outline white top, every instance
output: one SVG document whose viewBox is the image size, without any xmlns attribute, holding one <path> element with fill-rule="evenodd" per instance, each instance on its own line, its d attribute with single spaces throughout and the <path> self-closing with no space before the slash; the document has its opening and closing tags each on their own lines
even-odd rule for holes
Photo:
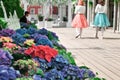
<svg viewBox="0 0 120 80">
<path fill-rule="evenodd" d="M 99 4 L 98 3 L 95 9 L 95 13 L 106 13 L 107 12 L 107 8 L 106 5 L 103 6 Z"/>
<path fill-rule="evenodd" d="M 85 12 L 85 6 L 77 5 L 75 8 L 75 12 L 73 13 L 78 14 L 84 14 Z"/>
</svg>

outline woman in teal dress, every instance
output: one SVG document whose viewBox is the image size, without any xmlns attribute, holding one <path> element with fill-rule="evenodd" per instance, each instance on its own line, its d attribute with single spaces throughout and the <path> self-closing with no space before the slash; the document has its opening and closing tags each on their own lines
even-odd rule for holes
<svg viewBox="0 0 120 80">
<path fill-rule="evenodd" d="M 107 11 L 106 7 L 107 8 L 104 1 L 103 0 L 99 0 L 97 5 L 95 9 L 95 14 L 96 12 L 95 18 L 93 24 L 96 28 L 96 33 L 95 37 L 98 38 L 98 31 L 100 27 L 101 29 L 101 39 L 103 39 L 103 35 L 105 28 L 106 27 L 110 26 L 110 23 L 108 18 L 106 14 L 106 9 Z"/>
</svg>

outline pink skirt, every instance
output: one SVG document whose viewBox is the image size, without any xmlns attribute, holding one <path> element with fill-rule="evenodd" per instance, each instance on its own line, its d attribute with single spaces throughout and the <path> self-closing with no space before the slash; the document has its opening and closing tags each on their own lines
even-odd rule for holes
<svg viewBox="0 0 120 80">
<path fill-rule="evenodd" d="M 76 28 L 76 27 L 81 28 L 87 28 L 88 26 L 88 24 L 86 18 L 84 14 L 76 14 L 72 22 L 72 26 Z"/>
</svg>

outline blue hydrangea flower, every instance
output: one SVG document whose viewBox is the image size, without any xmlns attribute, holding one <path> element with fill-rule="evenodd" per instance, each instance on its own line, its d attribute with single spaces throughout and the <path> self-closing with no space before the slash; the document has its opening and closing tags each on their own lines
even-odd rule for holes
<svg viewBox="0 0 120 80">
<path fill-rule="evenodd" d="M 43 28 L 41 29 L 40 30 L 39 28 L 38 33 L 42 35 L 47 35 L 48 33 L 47 29 Z"/>
<path fill-rule="evenodd" d="M 31 35 L 37 33 L 37 29 L 35 28 L 30 27 L 30 28 L 27 29 L 27 33 Z"/>
<path fill-rule="evenodd" d="M 57 42 L 59 41 L 52 40 L 53 45 L 57 47 L 59 49 L 65 49 L 66 51 L 66 48 L 61 44 Z"/>
<path fill-rule="evenodd" d="M 19 45 L 23 44 L 25 40 L 26 42 L 26 39 L 21 35 L 22 34 L 16 33 L 12 35 L 12 38 L 15 43 Z"/>
<path fill-rule="evenodd" d="M 9 52 L 7 51 L 1 50 L 0 48 L 0 65 L 10 65 L 11 63 L 11 61 L 13 58 Z"/>
<path fill-rule="evenodd" d="M 78 80 L 83 80 L 87 78 L 91 78 L 95 77 L 95 74 L 91 71 L 88 69 L 83 69 L 85 68 L 80 69 L 79 67 L 72 65 L 67 65 L 69 66 L 65 66 L 62 71 L 62 73 L 64 76 L 64 78 L 68 79 L 69 78 L 70 80 L 75 79 L 75 80 L 80 79 Z M 69 75 L 70 77 L 68 77 Z"/>
<path fill-rule="evenodd" d="M 51 69 L 52 65 L 51 62 L 47 62 L 46 60 L 38 58 L 33 58 L 40 64 L 40 68 L 44 71 L 42 72 L 45 72 L 50 69 Z"/>
<path fill-rule="evenodd" d="M 45 73 L 44 77 L 48 80 L 64 80 L 64 78 L 61 72 L 55 69 L 53 69 Z"/>
<path fill-rule="evenodd" d="M 27 29 L 23 28 L 21 29 L 17 29 L 16 32 L 22 35 L 26 34 L 27 33 Z"/>
<path fill-rule="evenodd" d="M 34 40 L 37 46 L 38 45 L 47 45 L 51 47 L 53 47 L 53 45 L 51 41 L 46 37 L 48 36 L 38 34 L 34 34 L 30 36 L 33 38 L 34 38 Z"/>
<path fill-rule="evenodd" d="M 48 80 L 44 78 L 43 77 L 42 79 L 40 75 L 34 75 L 33 78 L 33 80 Z"/>
<path fill-rule="evenodd" d="M 65 66 L 69 64 L 69 62 L 61 55 L 57 55 L 53 60 L 52 58 L 52 62 L 51 62 L 53 67 L 57 69 L 58 70 L 62 70 L 64 67 Z"/>
<path fill-rule="evenodd" d="M 62 70 L 64 67 L 65 66 L 69 64 L 69 62 L 61 55 L 57 55 L 56 57 L 51 60 L 51 62 L 46 62 L 48 61 L 38 58 L 34 58 L 38 63 L 39 61 L 40 67 L 43 71 L 44 72 L 48 71 L 49 69 L 53 69 Z"/>
<path fill-rule="evenodd" d="M 13 69 L 15 68 L 7 66 L 3 65 L 0 65 L 0 80 L 14 80 L 18 77 L 20 77 L 20 73 L 17 71 Z"/>
</svg>

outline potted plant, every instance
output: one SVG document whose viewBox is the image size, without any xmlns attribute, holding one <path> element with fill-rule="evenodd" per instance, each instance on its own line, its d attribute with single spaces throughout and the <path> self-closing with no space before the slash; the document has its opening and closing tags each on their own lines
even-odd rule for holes
<svg viewBox="0 0 120 80">
<path fill-rule="evenodd" d="M 44 16 L 40 15 L 38 15 L 38 19 L 39 21 L 43 21 Z"/>
<path fill-rule="evenodd" d="M 53 21 L 53 19 L 51 18 L 47 18 L 44 20 L 49 21 Z"/>
<path fill-rule="evenodd" d="M 36 24 L 40 27 L 44 27 L 44 21 L 43 23 L 44 16 L 40 15 L 38 15 L 38 24 Z"/>
<path fill-rule="evenodd" d="M 46 18 L 45 21 L 45 27 L 50 28 L 52 28 L 53 23 L 53 19 L 51 18 Z"/>
<path fill-rule="evenodd" d="M 69 21 L 67 19 L 67 17 L 63 17 L 63 21 L 65 22 Z"/>
</svg>

